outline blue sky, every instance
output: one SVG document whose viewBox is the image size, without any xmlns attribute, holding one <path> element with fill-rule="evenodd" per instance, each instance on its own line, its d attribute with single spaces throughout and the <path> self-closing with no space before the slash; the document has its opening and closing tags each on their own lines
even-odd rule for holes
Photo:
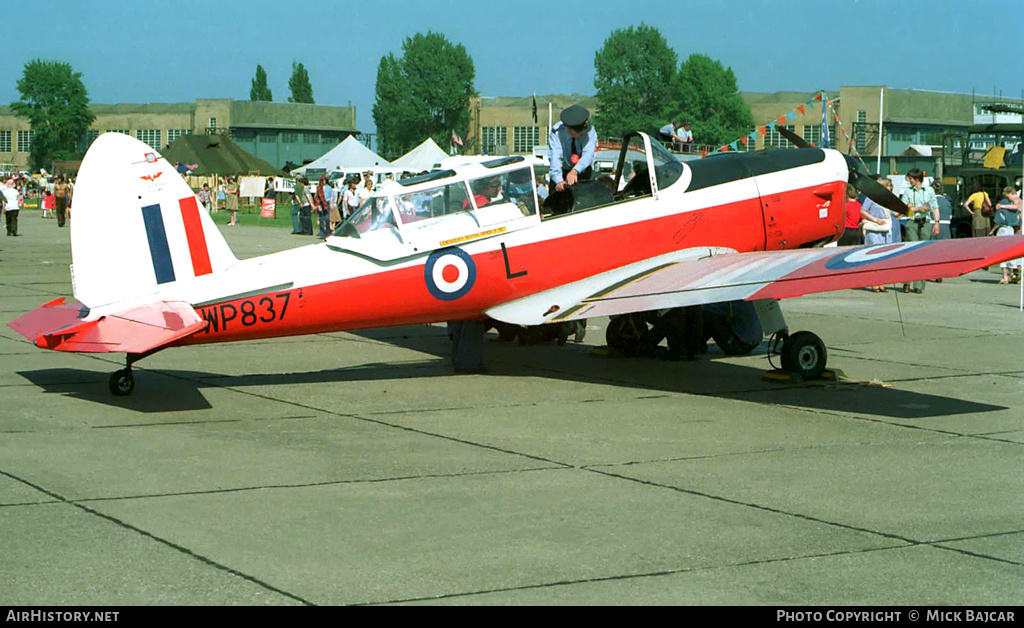
<svg viewBox="0 0 1024 628">
<path fill-rule="evenodd" d="M 4 62 L 0 66 L 0 103 L 17 100 L 16 82 L 26 61 L 36 58 L 66 61 L 82 74 L 92 102 L 190 102 L 198 98 L 247 98 L 257 63 L 266 68 L 275 100 L 286 101 L 292 60 L 307 66 L 318 104 L 356 105 L 360 130 L 373 131 L 372 109 L 377 64 L 388 51 L 400 54 L 403 38 L 432 29 L 465 46 L 475 62 L 477 91 L 486 96 L 570 93 L 593 94 L 593 56 L 613 30 L 643 23 L 658 27 L 681 60 L 695 52 L 706 53 L 733 68 L 742 91 L 835 89 L 842 85 L 872 85 L 992 94 L 1020 97 L 1024 86 L 1024 9 L 1020 2 L 990 0 L 802 1 L 751 0 L 593 1 L 580 3 L 455 1 L 271 2 L 260 0 L 147 0 L 50 0 L 43 11 L 26 11 L 24 27 L 3 29 Z"/>
</svg>

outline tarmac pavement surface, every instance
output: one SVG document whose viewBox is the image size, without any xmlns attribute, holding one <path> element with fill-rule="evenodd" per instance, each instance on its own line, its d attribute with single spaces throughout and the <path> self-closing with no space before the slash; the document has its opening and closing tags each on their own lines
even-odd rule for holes
<svg viewBox="0 0 1024 628">
<path fill-rule="evenodd" d="M 237 604 L 562 604 L 961 605 L 1020 604 L 1024 598 L 1024 315 L 1018 310 L 1019 286 L 1000 286 L 995 268 L 928 286 L 923 296 L 851 290 L 784 301 L 789 327 L 817 332 L 829 347 L 829 366 L 846 372 L 847 381 L 792 385 L 761 381 L 768 368 L 764 344 L 751 356 L 729 359 L 711 343 L 709 353 L 694 363 L 593 356 L 589 350 L 604 342 L 605 319 L 591 320 L 585 344 L 520 346 L 491 339 L 485 348 L 489 375 L 453 375 L 444 326 L 413 327 L 178 348 L 158 353 L 136 364 L 134 395 L 116 399 L 106 390 L 109 373 L 123 367 L 123 356 L 58 353 L 38 349 L 4 325 L 0 333 L 0 603 L 22 605 Z M 22 237 L 0 239 L 0 309 L 5 323 L 57 296 L 71 296 L 69 231 L 22 211 Z M 238 257 L 250 257 L 315 241 L 276 228 L 221 228 Z"/>
</svg>

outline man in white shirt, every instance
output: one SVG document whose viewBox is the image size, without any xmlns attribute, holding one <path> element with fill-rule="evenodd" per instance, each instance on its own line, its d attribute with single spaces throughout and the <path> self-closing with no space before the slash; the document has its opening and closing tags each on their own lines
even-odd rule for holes
<svg viewBox="0 0 1024 628">
<path fill-rule="evenodd" d="M 18 216 L 20 212 L 20 195 L 19 191 L 15 186 L 14 178 L 10 178 L 2 191 L 5 204 L 4 210 L 6 221 L 7 236 L 17 236 Z"/>
<path fill-rule="evenodd" d="M 694 140 L 691 130 L 692 122 L 688 120 L 683 122 L 682 128 L 683 129 L 677 132 L 681 142 L 682 152 L 687 153 L 693 153 Z"/>
<path fill-rule="evenodd" d="M 676 146 L 676 142 L 682 142 L 682 137 L 677 132 L 682 123 L 676 121 L 665 125 L 659 129 L 657 136 L 659 140 L 672 146 Z"/>
</svg>

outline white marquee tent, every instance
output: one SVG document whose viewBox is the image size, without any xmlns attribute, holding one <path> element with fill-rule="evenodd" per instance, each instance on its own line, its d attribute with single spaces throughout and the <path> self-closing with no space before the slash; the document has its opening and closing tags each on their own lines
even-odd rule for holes
<svg viewBox="0 0 1024 628">
<path fill-rule="evenodd" d="M 394 170 L 389 162 L 362 144 L 353 136 L 349 136 L 323 156 L 312 162 L 292 171 L 292 174 L 305 174 L 307 169 L 321 169 L 331 172 L 337 170 L 351 170 L 355 171 L 381 169 Z"/>
<path fill-rule="evenodd" d="M 394 167 L 414 173 L 431 170 L 435 165 L 448 157 L 448 154 L 436 144 L 433 139 L 428 137 L 425 141 L 392 163 Z"/>
</svg>

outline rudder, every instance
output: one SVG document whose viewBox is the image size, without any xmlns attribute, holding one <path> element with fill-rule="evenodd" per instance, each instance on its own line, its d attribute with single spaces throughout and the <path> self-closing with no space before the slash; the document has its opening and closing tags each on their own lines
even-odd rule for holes
<svg viewBox="0 0 1024 628">
<path fill-rule="evenodd" d="M 92 308 L 124 300 L 152 295 L 161 299 L 178 292 L 188 283 L 230 267 L 237 261 L 210 216 L 199 204 L 195 195 L 180 175 L 158 152 L 139 140 L 119 133 L 105 133 L 95 140 L 84 158 L 74 192 L 71 230 L 74 294 L 79 301 Z"/>
</svg>

